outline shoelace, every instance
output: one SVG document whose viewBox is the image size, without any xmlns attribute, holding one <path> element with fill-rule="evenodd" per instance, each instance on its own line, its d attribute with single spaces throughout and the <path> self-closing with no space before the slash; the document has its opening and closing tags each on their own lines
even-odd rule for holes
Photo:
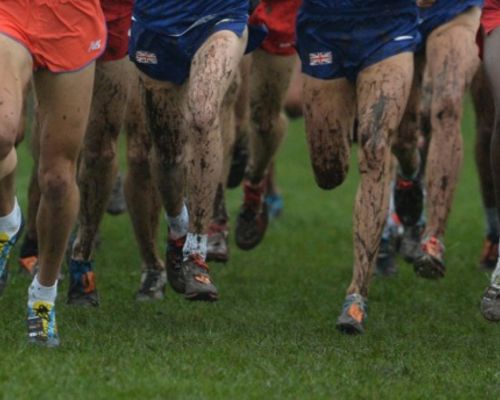
<svg viewBox="0 0 500 400">
<path fill-rule="evenodd" d="M 194 264 L 200 268 L 206 270 L 208 273 L 209 271 L 209 267 L 200 255 L 196 254 L 192 255 L 190 255 L 189 258 Z"/>
</svg>

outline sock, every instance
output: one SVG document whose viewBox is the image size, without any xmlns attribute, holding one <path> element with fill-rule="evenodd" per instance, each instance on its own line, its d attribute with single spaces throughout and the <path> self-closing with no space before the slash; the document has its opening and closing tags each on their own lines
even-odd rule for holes
<svg viewBox="0 0 500 400">
<path fill-rule="evenodd" d="M 169 227 L 169 232 L 172 239 L 176 240 L 187 235 L 189 223 L 189 215 L 188 210 L 186 204 L 184 204 L 182 209 L 179 215 L 175 217 L 167 216 Z"/>
<path fill-rule="evenodd" d="M 40 284 L 38 280 L 38 276 L 36 275 L 33 280 L 29 288 L 28 293 L 29 294 L 28 303 L 29 306 L 33 306 L 34 302 L 39 300 L 54 304 L 57 296 L 57 279 L 53 286 L 47 287 Z"/>
<path fill-rule="evenodd" d="M 184 259 L 188 258 L 192 254 L 197 254 L 201 256 L 205 261 L 207 252 L 207 236 L 209 235 L 203 234 L 198 234 L 188 233 L 185 244 L 183 250 Z"/>
<path fill-rule="evenodd" d="M 487 236 L 491 236 L 494 238 L 498 238 L 499 236 L 499 225 L 498 216 L 496 208 L 486 208 L 485 211 L 486 224 L 487 232 Z"/>
<path fill-rule="evenodd" d="M 18 233 L 21 225 L 22 219 L 21 210 L 16 197 L 14 208 L 9 214 L 0 218 L 0 232 L 7 234 L 9 238 L 11 238 Z"/>
</svg>

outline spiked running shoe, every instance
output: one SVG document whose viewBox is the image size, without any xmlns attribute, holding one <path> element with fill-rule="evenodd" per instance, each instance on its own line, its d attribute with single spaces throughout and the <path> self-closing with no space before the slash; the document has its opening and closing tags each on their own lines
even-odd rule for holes
<svg viewBox="0 0 500 400">
<path fill-rule="evenodd" d="M 167 243 L 166 268 L 167 278 L 170 285 L 174 291 L 181 294 L 185 293 L 185 284 L 183 275 L 182 270 L 183 252 L 183 248 L 186 240 L 186 236 L 178 239 L 172 239 L 170 236 Z"/>
<path fill-rule="evenodd" d="M 95 275 L 93 271 L 93 262 L 89 261 L 82 261 L 71 259 L 69 265 L 70 287 L 69 285 L 67 304 L 79 306 L 91 306 L 95 307 L 99 306 L 99 297 L 96 288 L 95 279 Z"/>
<path fill-rule="evenodd" d="M 59 339 L 54 304 L 42 301 L 35 301 L 32 306 L 28 306 L 27 328 L 28 332 L 28 339 L 29 343 L 50 347 L 55 347 L 59 345 Z"/>
<path fill-rule="evenodd" d="M 25 235 L 24 240 L 21 246 L 20 251 L 18 262 L 21 272 L 33 277 L 36 274 L 38 266 L 38 244 L 37 240 L 29 238 L 28 235 Z"/>
<path fill-rule="evenodd" d="M 490 321 L 500 321 L 500 287 L 490 285 L 486 290 L 482 298 L 480 308 L 482 314 L 484 318 Z"/>
<path fill-rule="evenodd" d="M 19 239 L 22 233 L 24 224 L 22 222 L 18 231 L 15 235 L 10 238 L 4 233 L 0 233 L 0 296 L 1 296 L 7 284 L 8 278 L 8 264 L 10 257 L 11 252 L 13 248 Z"/>
<path fill-rule="evenodd" d="M 265 200 L 267 207 L 269 218 L 272 219 L 278 218 L 282 215 L 284 207 L 284 203 L 283 198 L 280 194 L 268 194 L 265 196 Z"/>
<path fill-rule="evenodd" d="M 421 181 L 419 177 L 415 179 L 405 179 L 398 175 L 394 188 L 394 203 L 396 212 L 401 222 L 405 226 L 412 226 L 417 224 L 422 214 L 424 198 L 424 193 Z"/>
<path fill-rule="evenodd" d="M 244 184 L 244 201 L 237 218 L 235 236 L 236 243 L 241 250 L 250 250 L 256 247 L 262 240 L 265 234 L 268 224 L 268 217 L 267 206 L 264 200 L 264 185 L 262 183 L 257 186 L 252 186 L 247 180 Z"/>
<path fill-rule="evenodd" d="M 220 223 L 212 222 L 209 227 L 208 233 L 207 248 L 207 262 L 211 261 L 225 263 L 228 261 L 229 257 L 228 232 L 228 227 L 227 223 Z"/>
<path fill-rule="evenodd" d="M 216 301 L 218 298 L 218 293 L 217 289 L 211 280 L 209 273 L 209 267 L 199 254 L 192 254 L 182 263 L 182 269 L 185 285 L 185 297 L 190 300 L 209 301 Z"/>
<path fill-rule="evenodd" d="M 488 235 L 485 240 L 483 245 L 483 249 L 481 255 L 479 266 L 480 269 L 491 271 L 495 268 L 498 258 L 498 241 L 499 243 L 498 237 L 495 237 Z"/>
<path fill-rule="evenodd" d="M 141 280 L 140 287 L 136 295 L 136 300 L 139 301 L 160 300 L 164 298 L 164 294 L 167 278 L 165 269 L 160 269 L 153 267 L 149 267 L 144 269 L 141 275 Z"/>
<path fill-rule="evenodd" d="M 108 203 L 107 208 L 107 213 L 111 215 L 119 215 L 125 213 L 127 209 L 126 206 L 126 202 L 124 192 L 124 184 L 121 173 L 119 173 L 116 178 Z"/>
<path fill-rule="evenodd" d="M 444 255 L 445 248 L 441 241 L 435 236 L 431 236 L 422 241 L 420 251 L 420 253 L 414 262 L 414 269 L 416 274 L 421 277 L 428 279 L 438 279 L 444 277 L 445 274 Z"/>
<path fill-rule="evenodd" d="M 364 333 L 364 328 L 363 324 L 367 317 L 367 304 L 365 299 L 361 294 L 354 293 L 346 297 L 341 315 L 337 318 L 336 328 L 340 331 L 347 334 L 360 334 Z"/>
</svg>

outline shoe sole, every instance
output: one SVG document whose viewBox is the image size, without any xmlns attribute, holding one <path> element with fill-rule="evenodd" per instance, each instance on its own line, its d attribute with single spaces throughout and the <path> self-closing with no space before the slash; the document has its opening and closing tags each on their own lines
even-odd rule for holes
<svg viewBox="0 0 500 400">
<path fill-rule="evenodd" d="M 432 257 L 428 255 L 423 255 L 414 261 L 414 270 L 417 275 L 418 276 L 426 279 L 435 280 L 443 278 L 445 274 L 445 268 L 443 264 Z"/>
<path fill-rule="evenodd" d="M 58 339 L 40 340 L 29 338 L 28 339 L 28 343 L 31 345 L 40 347 L 51 348 L 55 348 L 59 346 L 60 344 L 60 340 Z"/>
<path fill-rule="evenodd" d="M 336 329 L 345 334 L 352 335 L 359 335 L 364 333 L 364 328 L 362 324 L 350 317 L 344 316 L 340 316 L 337 321 L 336 325 Z"/>
<path fill-rule="evenodd" d="M 200 292 L 196 292 L 198 293 L 186 293 L 185 296 L 186 299 L 192 301 L 197 301 L 214 302 L 218 300 L 218 295 L 217 293 L 209 292 L 204 292 L 206 293 Z"/>
<path fill-rule="evenodd" d="M 135 298 L 137 302 L 153 302 L 163 300 L 165 296 L 164 293 L 160 293 L 162 294 L 147 295 L 143 294 L 136 294 L 136 296 Z"/>
<path fill-rule="evenodd" d="M 206 259 L 207 262 L 227 263 L 229 260 L 229 256 L 226 254 L 208 253 Z"/>
</svg>

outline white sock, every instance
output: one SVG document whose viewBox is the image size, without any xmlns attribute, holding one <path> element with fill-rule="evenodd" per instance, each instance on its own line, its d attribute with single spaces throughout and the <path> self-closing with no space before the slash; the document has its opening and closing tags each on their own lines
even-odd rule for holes
<svg viewBox="0 0 500 400">
<path fill-rule="evenodd" d="M 54 304 L 57 296 L 57 281 L 53 286 L 47 287 L 40 284 L 36 275 L 33 280 L 29 288 L 28 292 L 29 296 L 28 301 L 28 306 L 33 306 L 34 301 L 44 301 L 49 303 Z"/>
<path fill-rule="evenodd" d="M 5 216 L 0 217 L 0 232 L 7 234 L 10 239 L 19 231 L 21 224 L 22 219 L 22 215 L 21 210 L 18 203 L 17 198 L 15 200 L 15 204 L 13 209 L 10 213 Z"/>
<path fill-rule="evenodd" d="M 204 234 L 203 235 L 188 233 L 185 244 L 183 250 L 184 259 L 186 259 L 189 255 L 193 254 L 197 254 L 201 256 L 205 261 L 207 252 L 207 239 L 208 235 Z"/>
<path fill-rule="evenodd" d="M 170 235 L 174 240 L 178 239 L 187 235 L 189 224 L 189 215 L 188 210 L 186 204 L 184 204 L 182 209 L 179 215 L 175 217 L 167 216 L 169 227 L 169 231 Z"/>
</svg>

